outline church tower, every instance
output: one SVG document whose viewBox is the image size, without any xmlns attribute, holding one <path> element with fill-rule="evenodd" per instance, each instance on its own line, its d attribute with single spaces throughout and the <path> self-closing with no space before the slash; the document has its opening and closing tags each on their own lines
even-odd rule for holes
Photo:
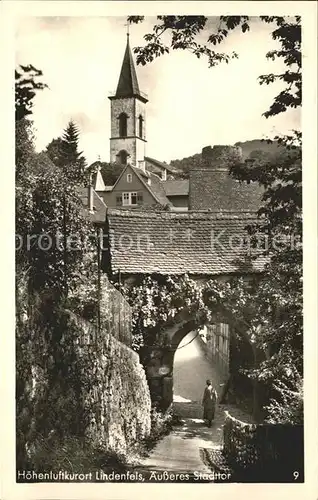
<svg viewBox="0 0 318 500">
<path fill-rule="evenodd" d="M 129 34 L 127 34 L 127 43 L 117 88 L 115 95 L 108 98 L 111 100 L 111 127 L 110 150 L 110 162 L 119 163 L 125 165 L 128 163 L 134 166 L 144 169 L 145 146 L 146 142 L 146 117 L 145 106 L 148 101 L 147 96 L 140 91 L 129 41 Z"/>
</svg>

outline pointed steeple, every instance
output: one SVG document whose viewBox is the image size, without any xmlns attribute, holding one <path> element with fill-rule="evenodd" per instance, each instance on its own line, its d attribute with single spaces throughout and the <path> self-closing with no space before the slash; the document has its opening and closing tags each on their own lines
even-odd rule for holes
<svg viewBox="0 0 318 500">
<path fill-rule="evenodd" d="M 116 91 L 115 98 L 138 97 L 145 101 L 145 95 L 140 92 L 138 81 L 133 58 L 129 42 L 129 34 L 127 34 L 127 43 L 122 65 L 121 71 Z"/>
</svg>

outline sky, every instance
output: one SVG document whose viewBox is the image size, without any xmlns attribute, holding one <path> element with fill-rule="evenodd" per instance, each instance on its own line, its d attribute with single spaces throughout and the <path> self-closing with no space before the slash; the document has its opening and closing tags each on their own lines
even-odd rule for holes
<svg viewBox="0 0 318 500">
<path fill-rule="evenodd" d="M 144 66 L 137 65 L 137 72 L 140 90 L 148 94 L 147 113 L 147 137 L 146 154 L 159 160 L 168 162 L 198 153 L 207 145 L 231 144 L 240 141 L 259 139 L 287 132 L 300 126 L 300 110 L 292 110 L 269 119 L 262 116 L 282 87 L 280 83 L 260 86 L 257 79 L 262 74 L 281 72 L 285 69 L 281 61 L 266 60 L 266 52 L 277 48 L 277 43 L 271 39 L 271 26 L 253 17 L 250 32 L 243 34 L 237 29 L 216 49 L 226 53 L 237 52 L 240 57 L 212 68 L 208 68 L 207 59 L 198 59 L 188 51 L 174 51 Z M 34 101 L 33 115 L 37 150 L 42 151 L 52 139 L 61 135 L 69 120 L 74 120 L 80 129 L 80 146 L 89 164 L 100 157 L 102 161 L 109 161 L 110 113 L 110 102 L 108 98 L 116 89 L 126 44 L 126 17 L 33 17 L 19 18 L 16 27 L 16 64 L 32 64 L 43 71 L 43 80 L 50 88 L 38 93 Z M 144 45 L 143 35 L 150 32 L 156 19 L 152 17 L 146 18 L 144 22 L 130 27 L 130 41 L 132 47 Z M 206 29 L 199 37 L 204 42 L 216 25 L 216 18 L 209 18 Z"/>
</svg>

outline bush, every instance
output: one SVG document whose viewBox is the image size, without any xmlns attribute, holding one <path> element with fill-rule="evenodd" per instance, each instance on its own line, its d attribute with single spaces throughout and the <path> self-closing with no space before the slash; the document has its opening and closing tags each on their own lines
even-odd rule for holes
<svg viewBox="0 0 318 500">
<path fill-rule="evenodd" d="M 126 461 L 124 456 L 95 447 L 86 439 L 73 436 L 60 440 L 55 437 L 46 438 L 43 436 L 39 436 L 28 449 L 28 459 L 25 465 L 25 469 L 34 471 L 38 473 L 57 472 L 64 470 L 70 473 L 82 473 L 98 471 L 99 469 L 119 472 L 125 468 Z"/>
<path fill-rule="evenodd" d="M 151 410 L 151 424 L 150 441 L 155 442 L 163 436 L 167 434 L 171 431 L 173 422 L 173 417 L 172 410 L 170 409 L 164 412 L 157 409 L 158 408 L 154 405 Z"/>
</svg>

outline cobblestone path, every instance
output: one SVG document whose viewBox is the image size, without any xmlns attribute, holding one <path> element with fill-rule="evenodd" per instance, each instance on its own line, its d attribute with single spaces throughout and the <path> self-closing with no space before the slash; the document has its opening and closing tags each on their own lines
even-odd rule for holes
<svg viewBox="0 0 318 500">
<path fill-rule="evenodd" d="M 227 405 L 217 405 L 215 419 L 211 428 L 206 427 L 202 419 L 202 410 L 201 401 L 206 379 L 210 377 L 220 395 L 221 389 L 220 380 L 216 371 L 209 360 L 205 357 L 200 339 L 196 338 L 191 342 L 196 333 L 191 332 L 179 346 L 185 345 L 176 353 L 174 365 L 174 412 L 180 419 L 180 424 L 174 426 L 172 432 L 160 440 L 148 456 L 142 460 L 138 469 L 142 474 L 146 481 L 157 482 L 159 477 L 173 482 L 177 475 L 183 474 L 187 481 L 209 482 L 214 481 L 213 472 L 207 464 L 206 455 L 221 450 L 223 438 L 223 427 L 225 416 L 224 411 L 228 410 L 230 414 L 243 421 L 250 421 L 250 418 L 236 407 Z"/>
<path fill-rule="evenodd" d="M 215 418 L 211 428 L 206 427 L 202 419 L 202 408 L 200 404 L 196 402 L 186 403 L 178 403 L 174 403 L 175 412 L 180 418 L 180 424 L 175 426 L 170 434 L 159 441 L 148 457 L 143 460 L 137 468 L 143 475 L 146 481 L 157 482 L 157 477 L 162 478 L 164 474 L 167 481 L 176 482 L 184 482 L 184 480 L 191 482 L 214 482 L 215 477 L 214 472 L 207 464 L 205 459 L 206 451 L 221 450 L 223 442 L 223 437 L 224 411 L 227 410 L 235 417 L 244 421 L 250 421 L 250 417 L 237 408 L 232 406 L 226 405 L 219 406 L 216 411 Z M 182 474 L 183 479 L 179 479 Z"/>
</svg>

